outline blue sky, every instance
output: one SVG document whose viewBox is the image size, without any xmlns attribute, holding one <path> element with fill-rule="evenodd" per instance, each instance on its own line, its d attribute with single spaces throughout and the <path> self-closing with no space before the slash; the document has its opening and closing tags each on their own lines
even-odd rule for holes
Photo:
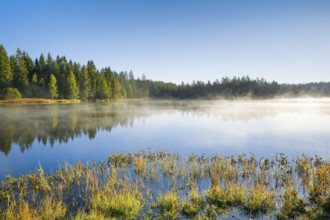
<svg viewBox="0 0 330 220">
<path fill-rule="evenodd" d="M 116 71 L 132 70 L 137 77 L 145 74 L 150 79 L 176 82 L 198 80 L 213 80 L 226 76 L 238 76 L 263 77 L 268 80 L 292 83 L 316 81 L 330 81 L 330 0 L 320 0 L 224 0 L 220 1 L 190 0 L 151 0 L 147 1 L 127 0 L 114 1 L 106 0 L 60 0 L 54 1 L 0 0 L 0 44 L 4 45 L 9 54 L 13 54 L 18 47 L 27 51 L 33 59 L 41 54 L 64 55 L 68 58 L 86 65 L 88 60 L 93 60 L 98 68 L 109 66 Z"/>
</svg>

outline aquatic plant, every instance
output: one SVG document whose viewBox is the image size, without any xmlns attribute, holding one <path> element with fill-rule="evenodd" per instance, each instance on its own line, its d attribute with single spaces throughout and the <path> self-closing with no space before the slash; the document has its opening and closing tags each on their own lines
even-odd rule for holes
<svg viewBox="0 0 330 220">
<path fill-rule="evenodd" d="M 181 211 L 182 215 L 188 218 L 193 218 L 197 216 L 201 213 L 205 206 L 205 202 L 201 194 L 200 196 L 196 189 L 193 189 L 191 192 L 189 197 L 185 199 L 181 202 Z"/>
<path fill-rule="evenodd" d="M 270 190 L 268 190 L 264 187 L 260 185 L 254 186 L 256 187 L 251 188 L 247 195 L 247 200 L 244 204 L 244 211 L 248 214 L 254 216 L 261 214 L 265 214 L 268 213 L 274 209 L 275 209 L 276 205 L 276 194 Z"/>
<path fill-rule="evenodd" d="M 306 203 L 303 199 L 299 197 L 298 192 L 295 187 L 292 186 L 285 189 L 285 191 L 283 197 L 282 196 L 283 204 L 281 209 L 277 214 L 277 218 L 280 219 L 294 219 L 302 215 L 306 212 L 305 207 L 306 209 Z"/>
<path fill-rule="evenodd" d="M 163 219 L 176 219 L 178 218 L 179 210 L 179 200 L 178 196 L 176 192 L 167 192 L 164 196 L 160 196 L 160 197 L 154 207 L 155 209 L 159 211 L 160 217 Z"/>
<path fill-rule="evenodd" d="M 9 176 L 0 183 L 0 219 L 137 219 L 176 219 L 181 218 L 204 219 L 213 219 L 222 217 L 226 214 L 242 213 L 250 217 L 269 215 L 282 219 L 300 218 L 304 219 L 326 219 L 330 216 L 329 212 L 330 202 L 330 163 L 318 157 L 312 158 L 304 155 L 290 161 L 285 155 L 280 154 L 271 159 L 265 158 L 258 160 L 253 154 L 223 157 L 219 155 L 208 156 L 192 154 L 185 156 L 162 151 L 154 152 L 149 150 L 132 153 L 110 154 L 106 161 L 90 161 L 85 163 L 79 162 L 72 165 L 65 163 L 54 173 L 46 173 L 40 165 L 36 173 L 32 173 L 16 178 Z"/>
</svg>

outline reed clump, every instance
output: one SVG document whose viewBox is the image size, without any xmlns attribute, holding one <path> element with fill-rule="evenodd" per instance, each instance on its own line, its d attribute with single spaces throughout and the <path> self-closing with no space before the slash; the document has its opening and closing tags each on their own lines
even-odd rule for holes
<svg viewBox="0 0 330 220">
<path fill-rule="evenodd" d="M 154 206 L 155 210 L 158 210 L 159 212 L 160 218 L 165 219 L 178 219 L 179 211 L 179 200 L 178 196 L 176 192 L 167 192 L 164 196 L 160 196 L 157 202 Z"/>
<path fill-rule="evenodd" d="M 205 206 L 206 205 L 202 194 L 201 196 L 196 189 L 193 189 L 190 194 L 190 195 L 187 199 L 183 199 L 182 204 L 181 211 L 182 215 L 186 217 L 187 218 L 194 218 L 201 214 Z"/>
<path fill-rule="evenodd" d="M 282 207 L 277 215 L 278 220 L 279 219 L 295 219 L 300 216 L 301 216 L 306 213 L 305 206 L 306 208 L 306 203 L 303 199 L 299 197 L 298 192 L 295 187 L 291 186 L 293 187 L 289 187 L 286 189 L 282 198 L 283 203 Z"/>
<path fill-rule="evenodd" d="M 254 186 L 256 187 L 251 188 L 247 195 L 247 200 L 244 204 L 244 211 L 250 215 L 255 216 L 261 214 L 266 214 L 270 212 L 275 209 L 276 203 L 276 194 L 270 190 L 268 190 L 264 187 L 260 185 Z"/>
</svg>

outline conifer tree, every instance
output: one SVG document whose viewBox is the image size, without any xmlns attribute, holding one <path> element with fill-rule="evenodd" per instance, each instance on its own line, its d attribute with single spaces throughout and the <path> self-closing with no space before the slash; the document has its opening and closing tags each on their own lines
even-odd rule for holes
<svg viewBox="0 0 330 220">
<path fill-rule="evenodd" d="M 148 97 L 149 93 L 148 82 L 145 75 L 143 73 L 142 78 L 143 89 L 142 87 L 143 91 L 143 97 L 146 98 Z"/>
<path fill-rule="evenodd" d="M 135 98 L 136 96 L 136 85 L 133 73 L 134 72 L 130 71 L 129 76 L 129 80 L 131 88 L 130 87 L 131 91 L 130 93 L 131 93 L 130 99 L 131 98 Z"/>
<path fill-rule="evenodd" d="M 25 63 L 25 60 L 21 51 L 18 48 L 16 55 L 15 60 L 13 64 L 14 65 L 13 74 L 13 83 L 16 88 L 21 92 L 25 92 L 24 91 L 27 87 L 29 83 L 28 80 L 28 70 Z"/>
<path fill-rule="evenodd" d="M 96 94 L 96 98 L 101 99 L 109 99 L 111 96 L 110 91 L 108 85 L 108 84 L 104 75 L 105 74 L 99 74 L 97 80 Z"/>
<path fill-rule="evenodd" d="M 77 99 L 79 94 L 79 91 L 74 74 L 73 75 L 73 71 L 70 71 L 69 75 L 67 79 L 66 94 L 66 98 L 71 99 Z"/>
<path fill-rule="evenodd" d="M 52 99 L 56 99 L 58 96 L 57 82 L 56 78 L 52 73 L 50 76 L 50 81 L 48 86 L 48 90 L 50 95 Z"/>
<path fill-rule="evenodd" d="M 112 76 L 110 80 L 112 81 L 110 81 L 111 85 L 111 92 L 112 90 L 111 98 L 115 100 L 121 98 L 121 92 L 120 85 L 118 79 L 114 76 Z"/>
<path fill-rule="evenodd" d="M 96 68 L 93 61 L 88 61 L 87 64 L 87 69 L 89 76 L 91 89 L 90 96 L 91 100 L 92 98 L 93 100 L 96 93 L 96 87 L 97 79 Z"/>
<path fill-rule="evenodd" d="M 12 80 L 13 76 L 12 70 L 11 68 L 9 59 L 6 51 L 2 44 L 1 46 L 0 44 L 0 89 L 3 88 L 8 87 L 10 84 Z"/>
<path fill-rule="evenodd" d="M 85 100 L 86 100 L 90 97 L 91 91 L 91 87 L 89 75 L 87 70 L 85 66 L 84 66 L 81 71 L 81 75 L 79 85 L 80 83 L 80 99 Z"/>
</svg>

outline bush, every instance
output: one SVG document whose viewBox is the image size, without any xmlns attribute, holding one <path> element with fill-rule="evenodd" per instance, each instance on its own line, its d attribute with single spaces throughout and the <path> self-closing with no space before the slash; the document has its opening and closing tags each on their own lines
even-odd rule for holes
<svg viewBox="0 0 330 220">
<path fill-rule="evenodd" d="M 10 87 L 8 88 L 2 89 L 0 95 L 0 99 L 15 99 L 22 98 L 22 94 L 18 91 L 18 89 Z"/>
</svg>

